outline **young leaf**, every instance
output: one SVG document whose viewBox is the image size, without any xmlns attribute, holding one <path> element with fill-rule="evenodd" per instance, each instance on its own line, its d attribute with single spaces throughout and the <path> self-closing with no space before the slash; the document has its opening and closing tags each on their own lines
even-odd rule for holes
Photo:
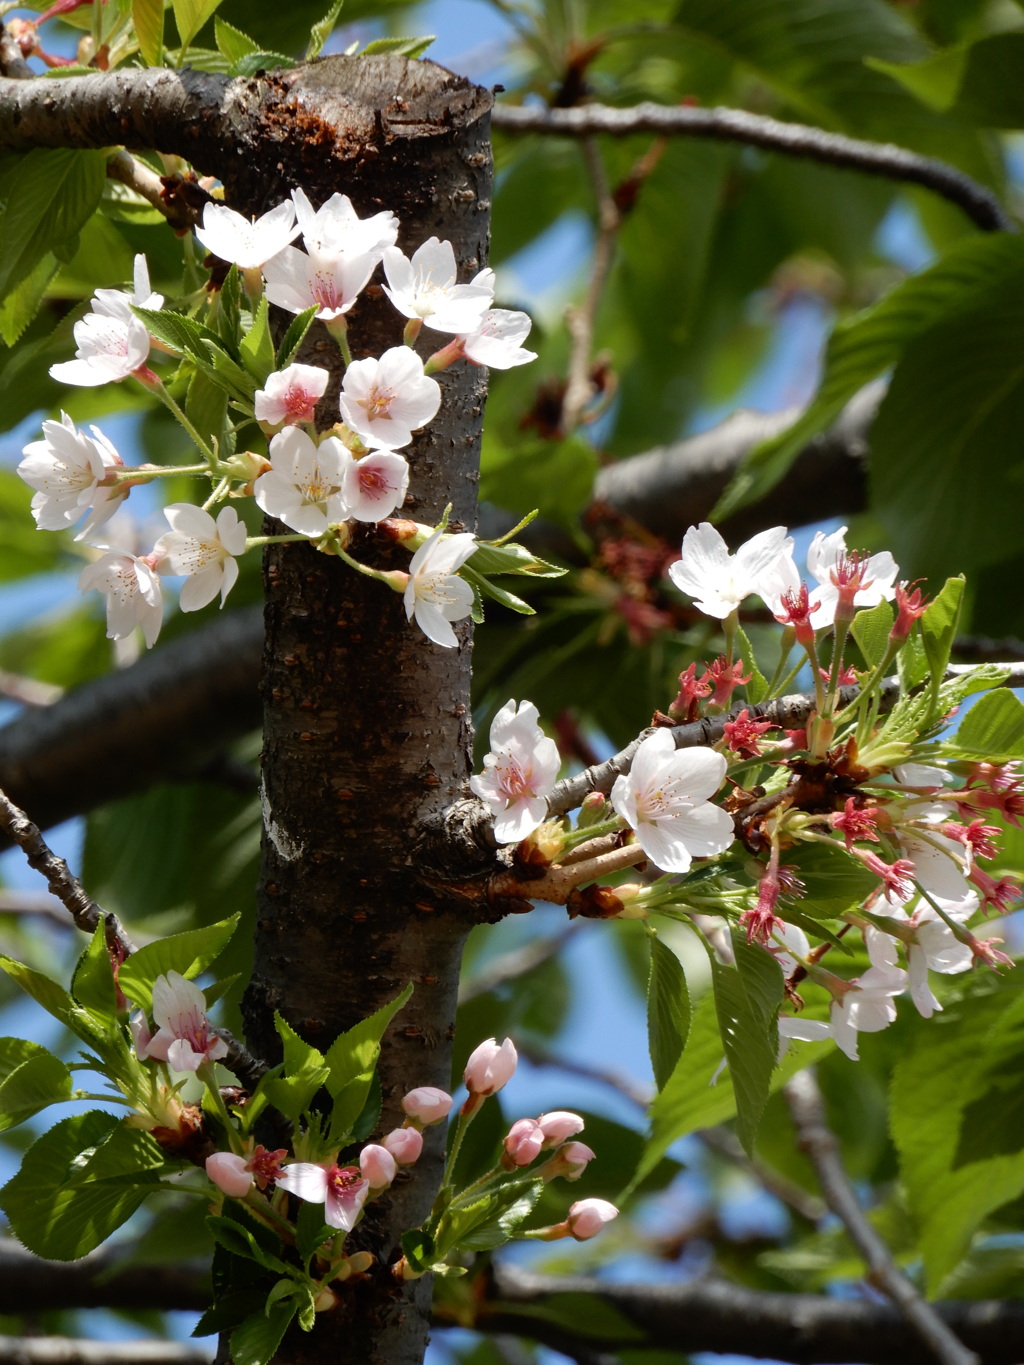
<svg viewBox="0 0 1024 1365">
<path fill-rule="evenodd" d="M 411 982 L 395 999 L 336 1039 L 326 1054 L 326 1062 L 330 1073 L 326 1083 L 334 1102 L 331 1125 L 332 1134 L 339 1135 L 348 1132 L 360 1115 L 369 1093 L 383 1035 L 394 1015 L 407 1003 L 414 990 Z"/>
<path fill-rule="evenodd" d="M 459 573 L 473 587 L 477 596 L 485 596 L 498 602 L 518 614 L 527 615 L 535 615 L 535 609 L 516 595 L 496 585 L 467 565 L 463 565 Z M 478 624 L 483 618 L 482 605 L 480 605 L 479 619 L 474 610 L 474 619 Z"/>
<path fill-rule="evenodd" d="M 436 39 L 436 34 L 417 37 L 386 37 L 373 40 L 366 45 L 358 55 L 365 56 L 384 54 L 392 54 L 414 59 L 421 57 Z"/>
<path fill-rule="evenodd" d="M 262 385 L 267 377 L 275 368 L 275 354 L 269 326 L 269 307 L 266 295 L 262 295 L 250 328 L 242 337 L 239 348 L 241 360 L 247 371 Z"/>
<path fill-rule="evenodd" d="M 947 580 L 942 590 L 928 606 L 919 621 L 920 634 L 925 654 L 933 677 L 941 681 L 948 664 L 959 619 L 965 584 L 963 576 Z"/>
<path fill-rule="evenodd" d="M 436 1235 L 436 1256 L 441 1260 L 454 1247 L 477 1251 L 490 1250 L 507 1242 L 532 1211 L 543 1193 L 546 1182 L 538 1178 L 523 1184 L 515 1183 L 487 1194 L 465 1207 L 447 1210 L 440 1220 Z"/>
<path fill-rule="evenodd" d="M 278 349 L 276 361 L 276 369 L 281 370 L 291 364 L 296 353 L 311 325 L 318 308 L 314 305 L 303 312 L 296 315 L 288 327 Z"/>
<path fill-rule="evenodd" d="M 263 1312 L 251 1316 L 231 1333 L 231 1358 L 234 1365 L 267 1365 L 276 1353 L 286 1331 L 297 1311 L 299 1306 L 293 1298 L 272 1305 Z"/>
<path fill-rule="evenodd" d="M 734 930 L 732 937 L 737 966 L 725 966 L 712 956 L 712 979 L 720 1030 L 737 1102 L 737 1134 L 746 1151 L 752 1152 L 757 1129 L 770 1091 L 771 1075 L 777 1064 L 777 1014 L 783 993 L 782 971 L 776 960 L 760 945 L 747 943 L 743 933 Z"/>
<path fill-rule="evenodd" d="M 650 973 L 648 987 L 647 1013 L 649 1048 L 655 1078 L 659 1091 L 667 1083 L 685 1047 L 690 1024 L 691 1009 L 685 976 L 678 958 L 658 937 L 650 935 Z"/>
<path fill-rule="evenodd" d="M 741 627 L 737 625 L 737 640 L 744 666 L 750 675 L 750 680 L 746 685 L 747 698 L 756 705 L 767 695 L 768 688 L 767 681 L 757 665 L 752 646 L 746 634 Z"/>
<path fill-rule="evenodd" d="M 233 25 L 225 21 L 218 15 L 215 19 L 215 41 L 219 50 L 232 64 L 248 55 L 258 51 L 259 45 L 251 38 Z"/>
<path fill-rule="evenodd" d="M 174 15 L 182 50 L 187 49 L 192 41 L 219 6 L 222 0 L 172 0 Z"/>
<path fill-rule="evenodd" d="M 196 976 L 213 962 L 228 943 L 240 919 L 237 913 L 228 919 L 199 929 L 190 930 L 155 941 L 138 950 L 119 969 L 119 983 L 124 994 L 136 1004 L 148 1012 L 152 1003 L 152 987 L 158 976 L 174 970 L 189 979 Z"/>
<path fill-rule="evenodd" d="M 535 556 L 525 547 L 516 543 L 508 543 L 498 546 L 484 543 L 477 546 L 467 562 L 480 575 L 505 574 L 519 574 L 539 578 L 557 578 L 565 575 L 569 570 L 550 563 Z"/>
<path fill-rule="evenodd" d="M 216 1242 L 234 1255 L 252 1260 L 264 1268 L 281 1273 L 287 1273 L 288 1269 L 285 1263 L 262 1247 L 252 1232 L 238 1221 L 220 1216 L 212 1215 L 205 1220 L 207 1226 Z"/>
<path fill-rule="evenodd" d="M 89 945 L 79 958 L 72 977 L 71 993 L 80 1004 L 104 1019 L 115 1022 L 117 1012 L 112 965 L 106 942 L 104 927 L 102 921 L 93 933 Z"/>
<path fill-rule="evenodd" d="M 51 1104 L 63 1102 L 70 1097 L 72 1088 L 71 1076 L 65 1063 L 38 1044 L 17 1038 L 0 1038 L 0 1132 L 13 1127 Z"/>
<path fill-rule="evenodd" d="M 133 311 L 146 325 L 148 331 L 178 354 L 189 354 L 198 360 L 210 364 L 210 347 L 214 352 L 223 350 L 223 343 L 216 333 L 182 314 L 167 310 L 154 310 L 133 306 Z"/>
<path fill-rule="evenodd" d="M 995 763 L 1001 763 L 1024 757 L 1024 705 L 1010 690 L 992 690 L 979 699 L 966 714 L 954 737 L 945 747 L 946 752 L 958 754 L 964 758 Z"/>
<path fill-rule="evenodd" d="M 314 1095 L 328 1081 L 329 1069 L 322 1054 L 314 1047 L 304 1042 L 279 1014 L 275 1014 L 275 1025 L 284 1047 L 284 1074 L 264 1081 L 260 1088 L 270 1103 L 295 1122 L 307 1108 Z"/>
<path fill-rule="evenodd" d="M 889 636 L 894 619 L 893 609 L 887 601 L 882 601 L 873 608 L 857 612 L 852 623 L 851 632 L 869 667 L 876 667 L 888 652 Z"/>
<path fill-rule="evenodd" d="M 334 0 L 325 16 L 310 28 L 310 39 L 305 56 L 305 61 L 309 62 L 319 57 L 325 43 L 335 27 L 345 0 Z"/>
<path fill-rule="evenodd" d="M 0 265 L 0 299 L 4 298 L 30 274 L 46 254 L 69 242 L 85 224 L 99 203 L 106 177 L 105 152 L 36 148 L 20 156 L 17 174 L 17 192 L 9 195 L 0 220 L 0 239 L 5 243 Z"/>
<path fill-rule="evenodd" d="M 145 63 L 151 66 L 161 66 L 163 61 L 164 0 L 132 0 L 132 18 L 140 52 Z"/>
</svg>

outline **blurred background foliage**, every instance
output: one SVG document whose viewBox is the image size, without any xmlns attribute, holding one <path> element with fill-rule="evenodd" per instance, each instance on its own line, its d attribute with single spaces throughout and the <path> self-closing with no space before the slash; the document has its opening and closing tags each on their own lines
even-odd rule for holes
<svg viewBox="0 0 1024 1365">
<path fill-rule="evenodd" d="M 559 427 L 570 346 L 564 315 L 587 288 L 600 206 L 578 141 L 497 132 L 492 254 L 502 305 L 532 312 L 537 363 L 490 377 L 481 495 L 514 517 L 536 508 L 558 532 L 572 575 L 531 589 L 538 616 L 525 621 L 493 607 L 475 642 L 478 733 L 509 696 L 534 700 L 573 764 L 621 745 L 672 699 L 680 669 L 719 650 L 711 629 L 666 588 L 663 568 L 679 548 L 591 503 L 599 468 L 712 427 L 736 407 L 810 404 L 799 434 L 755 453 L 747 502 L 774 496 L 763 525 L 779 521 L 789 458 L 864 384 L 881 376 L 889 385 L 871 432 L 867 508 L 851 519 L 853 544 L 892 550 L 906 579 L 969 573 L 968 632 L 1024 637 L 1024 450 L 1024 239 L 980 232 L 957 208 L 923 189 L 734 145 L 639 135 L 595 144 L 622 218 L 594 325 L 594 402 L 576 431 Z M 348 0 L 327 52 L 390 35 L 438 33 L 432 55 L 479 80 L 503 84 L 502 102 L 726 105 L 908 148 L 957 166 L 1019 211 L 1024 171 L 1024 6 L 1012 0 L 486 0 L 439 0 L 427 6 Z M 926 1023 L 903 1003 L 896 1027 L 862 1040 L 862 1062 L 826 1055 L 819 1073 L 848 1164 L 894 1252 L 931 1290 L 957 1296 L 1020 1296 L 1024 1255 L 1020 1083 L 1024 1053 L 1017 971 L 945 984 L 945 1013 Z M 115 183 L 84 181 L 82 223 L 75 234 L 37 233 L 1 299 L 0 658 L 10 726 L 26 679 L 69 690 L 133 659 L 105 640 L 99 606 L 73 591 L 86 552 L 68 536 L 35 533 L 15 464 L 42 417 L 64 408 L 79 424 L 98 420 L 128 462 L 189 459 L 180 429 L 128 386 L 60 391 L 46 369 L 73 352 L 71 328 L 93 290 L 129 279 L 134 252 L 146 252 L 155 288 L 174 299 L 184 292 L 180 243 L 157 213 Z M 511 1031 L 529 1063 L 503 1097 L 506 1118 L 557 1106 L 588 1110 L 588 1139 L 599 1153 L 579 1192 L 616 1197 L 640 1157 L 651 1076 L 643 1032 L 648 947 L 634 925 L 576 927 L 544 911 L 473 935 L 455 1065 L 481 1036 Z M 863 1269 L 841 1231 L 815 1213 L 815 1183 L 778 1094 L 771 1098 L 752 1161 L 720 1125 L 722 1090 L 694 1087 L 639 1195 L 637 1219 L 619 1221 L 597 1245 L 543 1253 L 553 1270 L 619 1264 L 618 1275 L 674 1279 L 714 1270 L 753 1287 L 854 1293 Z M 144 937 L 252 911 L 259 838 L 255 736 L 233 747 L 235 783 L 184 780 L 98 810 L 56 836 L 73 853 L 91 893 Z M 300 56 L 325 0 L 262 5 L 226 0 L 218 16 L 251 35 L 260 51 Z M 131 1254 L 156 1261 L 202 1252 L 202 1209 L 167 1201 Z M 52 973 L 76 948 L 43 914 L 3 914 L 2 948 Z M 432 1349 L 470 1365 L 545 1358 L 453 1332 Z M 25 166 L 0 157 L 0 237 L 12 226 Z M 223 1004 L 232 1025 L 247 966 L 244 932 L 218 969 L 239 979 Z M 683 930 L 665 936 L 683 960 L 695 1005 L 708 982 Z M 214 619 L 213 609 L 171 618 L 157 647 Z M 259 598 L 259 566 L 251 556 L 228 610 Z M 36 1027 L 3 980 L 6 1032 Z M 6 855 L 9 905 L 26 906 L 29 883 Z M 21 1127 L 0 1137 L 8 1171 L 29 1137 Z M 52 23 L 46 46 L 69 53 L 81 33 Z M 1001 871 L 1024 872 L 1024 836 L 1013 836 Z M 754 615 L 747 628 L 770 673 L 769 632 Z M 146 490 L 132 499 L 141 525 L 160 510 Z M 74 1315 L 53 1313 L 36 1326 L 75 1331 Z M 591 1308 L 568 1304 L 568 1321 L 584 1331 Z M 458 1282 L 439 1311 L 459 1321 Z M 216 66 L 212 23 L 196 41 Z M 154 1315 L 136 1314 L 130 1329 L 162 1330 Z M 956 1144 L 966 1114 L 973 1137 L 969 1151 Z M 468 53 L 462 30 L 482 35 Z"/>
</svg>

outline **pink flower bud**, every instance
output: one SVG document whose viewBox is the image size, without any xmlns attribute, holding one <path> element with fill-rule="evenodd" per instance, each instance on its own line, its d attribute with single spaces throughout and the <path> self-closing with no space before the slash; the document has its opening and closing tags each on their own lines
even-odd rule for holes
<svg viewBox="0 0 1024 1365">
<path fill-rule="evenodd" d="M 227 1152 L 215 1152 L 206 1159 L 205 1167 L 208 1177 L 226 1194 L 235 1198 L 243 1199 L 253 1186 L 253 1176 L 242 1156 Z"/>
<path fill-rule="evenodd" d="M 435 1087 L 426 1086 L 417 1088 L 407 1093 L 402 1102 L 403 1111 L 412 1119 L 426 1126 L 439 1122 L 446 1118 L 453 1104 L 453 1098 L 442 1090 Z"/>
<path fill-rule="evenodd" d="M 506 1038 L 500 1046 L 493 1037 L 479 1045 L 469 1057 L 464 1074 L 464 1081 L 471 1095 L 485 1097 L 494 1094 L 503 1087 L 515 1072 L 517 1064 L 517 1052 L 511 1040 Z"/>
<path fill-rule="evenodd" d="M 382 1139 L 382 1145 L 394 1158 L 398 1165 L 410 1165 L 417 1161 L 423 1149 L 423 1139 L 419 1130 L 413 1127 L 403 1127 L 392 1131 Z"/>
<path fill-rule="evenodd" d="M 579 1115 L 566 1111 L 552 1111 L 539 1117 L 537 1122 L 544 1135 L 544 1147 L 553 1147 L 582 1132 L 584 1128 L 584 1121 Z"/>
<path fill-rule="evenodd" d="M 359 1161 L 361 1175 L 368 1183 L 371 1189 L 381 1189 L 389 1185 L 394 1180 L 397 1170 L 396 1161 L 392 1153 L 382 1146 L 375 1144 L 369 1144 L 361 1150 Z"/>
<path fill-rule="evenodd" d="M 598 1198 L 586 1198 L 573 1204 L 570 1208 L 566 1221 L 570 1233 L 577 1241 L 587 1240 L 597 1235 L 607 1223 L 618 1217 L 618 1208 L 609 1202 Z"/>
<path fill-rule="evenodd" d="M 524 1118 L 514 1123 L 504 1141 L 504 1152 L 513 1166 L 523 1167 L 529 1165 L 539 1154 L 544 1145 L 544 1134 L 539 1124 L 534 1119 Z"/>
<path fill-rule="evenodd" d="M 595 1158 L 595 1153 L 585 1144 L 578 1142 L 569 1142 L 555 1151 L 546 1163 L 536 1172 L 546 1181 L 558 1178 L 574 1181 L 580 1178 L 589 1162 Z"/>
</svg>

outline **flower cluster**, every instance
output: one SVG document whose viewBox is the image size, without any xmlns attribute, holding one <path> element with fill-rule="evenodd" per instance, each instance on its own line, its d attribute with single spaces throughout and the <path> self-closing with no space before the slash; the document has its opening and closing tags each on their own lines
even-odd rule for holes
<svg viewBox="0 0 1024 1365">
<path fill-rule="evenodd" d="M 136 378 L 177 416 L 204 458 L 204 464 L 176 469 L 147 465 L 128 468 L 102 432 L 82 433 L 67 416 L 43 424 L 43 439 L 26 445 L 19 473 L 35 490 L 31 508 L 39 528 L 57 531 L 86 518 L 78 537 L 104 553 L 82 573 L 78 587 L 106 595 L 108 637 L 121 640 L 140 626 L 148 646 L 155 642 L 163 616 L 162 577 L 185 578 L 178 604 L 187 612 L 224 598 L 238 576 L 237 558 L 246 550 L 274 539 L 308 540 L 404 595 L 406 613 L 434 643 L 451 648 L 459 643 L 451 625 L 474 610 L 475 591 L 458 572 L 477 547 L 474 537 L 428 526 L 401 540 L 414 555 L 409 573 L 377 571 L 356 562 L 347 553 L 352 524 L 379 525 L 405 503 L 411 479 L 406 447 L 436 418 L 444 395 L 434 376 L 458 361 L 498 368 L 518 366 L 536 358 L 522 346 L 531 326 L 527 315 L 494 307 L 494 274 L 487 268 L 460 284 L 453 246 L 432 236 L 408 257 L 396 245 L 401 224 L 390 210 L 362 218 L 340 192 L 316 208 L 300 188 L 254 221 L 219 203 L 207 203 L 196 237 L 218 262 L 236 272 L 252 311 L 231 310 L 210 291 L 210 323 L 235 333 L 233 342 L 164 307 L 164 298 L 151 290 L 145 257 L 136 256 L 133 292 L 98 289 L 85 316 L 75 327 L 76 359 L 51 367 L 52 376 L 67 384 L 94 386 Z M 113 534 L 95 538 L 134 486 L 175 472 L 208 476 L 215 487 L 202 507 L 179 503 L 165 509 L 171 529 L 144 555 L 124 553 Z M 224 389 L 240 420 L 221 441 L 198 432 L 149 362 L 152 346 L 181 355 Z M 403 343 L 375 356 L 351 359 L 346 317 L 379 268 L 385 277 L 383 292 L 406 322 Z M 256 328 L 266 331 L 268 302 L 296 315 L 302 329 L 276 367 L 243 352 L 242 339 Z M 336 400 L 327 400 L 330 370 L 293 360 L 300 341 L 314 318 L 322 322 L 340 347 L 341 388 Z M 289 531 L 281 536 L 251 538 L 232 507 L 215 512 L 218 502 L 247 495 Z M 426 361 L 413 348 L 423 328 L 447 338 Z M 266 441 L 266 451 L 237 449 L 239 432 Z"/>
</svg>

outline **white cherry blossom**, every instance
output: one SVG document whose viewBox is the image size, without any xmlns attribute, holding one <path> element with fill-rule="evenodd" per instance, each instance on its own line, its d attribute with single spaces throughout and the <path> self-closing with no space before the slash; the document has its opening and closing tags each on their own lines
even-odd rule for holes
<svg viewBox="0 0 1024 1365">
<path fill-rule="evenodd" d="M 469 584 L 455 573 L 476 549 L 475 537 L 469 533 L 460 533 L 441 539 L 444 533 L 439 528 L 416 550 L 410 565 L 410 576 L 404 595 L 406 613 L 434 643 L 444 647 L 457 647 L 458 641 L 450 623 L 462 619 L 470 614 L 473 604 L 473 591 Z"/>
<path fill-rule="evenodd" d="M 393 450 L 410 443 L 413 432 L 432 420 L 440 407 L 441 391 L 437 382 L 424 374 L 422 361 L 410 347 L 400 346 L 385 351 L 379 360 L 372 357 L 352 362 L 346 369 L 339 401 L 342 417 L 367 447 Z"/>
<path fill-rule="evenodd" d="M 914 864 L 914 879 L 923 889 L 947 905 L 970 904 L 971 914 L 977 907 L 978 899 L 967 879 L 971 864 L 969 851 L 960 843 L 941 832 L 941 825 L 949 820 L 949 809 L 943 802 L 912 801 L 900 807 L 900 821 L 894 829 L 902 854 Z M 919 822 L 922 827 L 916 829 L 905 823 L 911 820 Z"/>
<path fill-rule="evenodd" d="M 383 254 L 384 271 L 389 283 L 383 289 L 400 313 L 411 319 L 419 319 L 432 330 L 469 335 L 479 329 L 494 297 L 494 272 L 488 268 L 480 271 L 469 284 L 457 284 L 457 270 L 453 246 L 450 242 L 431 237 L 419 247 L 410 260 L 396 247 L 388 247 Z"/>
<path fill-rule="evenodd" d="M 205 1014 L 206 1004 L 202 990 L 175 970 L 158 976 L 153 985 L 152 998 L 153 1016 L 158 1032 L 150 1037 L 144 1016 L 134 1016 L 133 1028 L 139 1059 L 153 1058 L 164 1061 L 175 1072 L 195 1072 L 204 1062 L 219 1060 L 227 1055 L 227 1044 L 212 1028 Z"/>
<path fill-rule="evenodd" d="M 362 522 L 375 523 L 391 515 L 405 500 L 409 483 L 409 463 L 403 455 L 389 450 L 376 450 L 357 460 L 349 459 L 344 466 L 342 490 L 347 516 Z"/>
<path fill-rule="evenodd" d="M 324 321 L 331 321 L 349 311 L 370 278 L 380 258 L 378 254 L 370 253 L 354 256 L 322 250 L 303 252 L 292 246 L 285 246 L 274 258 L 266 262 L 263 271 L 266 282 L 266 294 L 269 302 L 296 314 L 316 305 L 316 317 Z"/>
<path fill-rule="evenodd" d="M 733 821 L 727 812 L 709 802 L 724 780 L 727 764 L 724 755 L 702 748 L 677 750 L 670 730 L 661 729 L 644 739 L 635 753 L 630 772 L 617 778 L 611 793 L 611 802 L 618 815 L 633 829 L 642 848 L 654 864 L 665 872 L 687 872 L 694 856 L 711 856 L 727 849 L 734 839 Z"/>
<path fill-rule="evenodd" d="M 769 578 L 780 560 L 791 554 L 793 543 L 785 527 L 775 527 L 758 534 L 746 542 L 732 555 L 719 531 L 709 523 L 703 521 L 698 527 L 689 527 L 683 539 L 681 559 L 669 566 L 669 575 L 677 588 L 694 598 L 695 604 L 705 614 L 721 619 L 728 617 L 748 595 L 761 591 L 761 581 Z"/>
<path fill-rule="evenodd" d="M 254 499 L 262 509 L 295 530 L 310 536 L 322 536 L 330 525 L 344 521 L 348 514 L 342 491 L 345 466 L 352 462 L 350 454 L 337 437 L 327 437 L 317 445 L 307 433 L 290 425 L 273 437 L 269 445 L 269 456 L 272 468 L 257 479 L 254 488 Z"/>
<path fill-rule="evenodd" d="M 133 290 L 130 294 L 124 291 L 109 289 L 97 289 L 92 300 L 93 312 L 106 316 L 119 318 L 126 322 L 133 318 L 132 305 L 153 310 L 161 309 L 164 301 L 163 295 L 152 292 L 146 258 L 143 253 L 137 253 L 134 259 L 133 272 Z"/>
<path fill-rule="evenodd" d="M 920 1014 L 926 1018 L 943 1008 L 929 986 L 928 971 L 932 970 L 943 974 L 957 974 L 970 969 L 974 960 L 970 946 L 957 940 L 953 930 L 926 900 L 921 899 L 911 913 L 900 903 L 891 897 L 882 897 L 873 907 L 874 913 L 887 916 L 908 927 L 913 937 L 904 941 L 907 958 L 910 995 Z M 967 898 L 953 902 L 934 897 L 935 903 L 956 923 L 965 923 L 977 910 L 980 899 L 975 893 Z M 880 934 L 880 930 L 871 928 L 867 934 Z"/>
<path fill-rule="evenodd" d="M 324 1165 L 305 1162 L 291 1162 L 276 1179 L 276 1186 L 310 1202 L 324 1204 L 324 1221 L 334 1228 L 347 1232 L 352 1230 L 360 1216 L 370 1188 L 369 1183 L 355 1166 L 340 1168 L 335 1164 Z"/>
<path fill-rule="evenodd" d="M 43 439 L 27 444 L 23 449 L 24 458 L 17 467 L 18 475 L 36 491 L 32 499 L 31 510 L 39 529 L 60 530 L 70 526 L 92 508 L 91 514 L 76 539 L 82 539 L 101 525 L 117 510 L 127 493 L 127 487 L 101 486 L 111 470 L 121 468 L 123 463 L 116 450 L 98 428 L 92 427 L 92 438 L 79 430 L 63 411 L 60 421 L 48 420 L 42 423 Z"/>
<path fill-rule="evenodd" d="M 561 759 L 555 742 L 544 734 L 539 724 L 538 710 L 532 702 L 509 700 L 495 715 L 490 728 L 490 751 L 483 757 L 484 771 L 470 778 L 470 789 L 489 805 L 494 815 L 494 833 L 498 843 L 517 843 L 535 830 L 546 819 L 548 795 L 556 782 Z"/>
<path fill-rule="evenodd" d="M 179 604 L 182 611 L 193 611 L 204 607 L 220 594 L 222 607 L 228 592 L 237 579 L 239 570 L 235 557 L 245 550 L 246 529 L 233 507 L 222 508 L 216 520 L 207 512 L 190 503 L 177 503 L 164 508 L 164 514 L 172 529 L 158 540 L 153 552 L 159 573 L 172 576 L 187 576 L 188 580 L 180 591 Z"/>
<path fill-rule="evenodd" d="M 484 314 L 480 327 L 462 338 L 464 355 L 475 364 L 501 369 L 507 369 L 527 363 L 537 358 L 535 353 L 526 349 L 522 345 L 529 333 L 532 325 L 530 317 L 525 312 L 503 309 L 490 309 Z"/>
<path fill-rule="evenodd" d="M 305 246 L 309 252 L 323 252 L 359 256 L 374 253 L 378 262 L 385 248 L 393 246 L 397 239 L 399 221 L 392 211 L 385 211 L 360 219 L 347 195 L 335 193 L 316 211 L 301 187 L 292 190 L 292 199 Z"/>
<path fill-rule="evenodd" d="M 872 607 L 895 597 L 895 585 L 899 570 L 890 553 L 886 551 L 870 556 L 852 554 L 847 551 L 845 540 L 848 528 L 844 526 L 829 535 L 817 532 L 808 551 L 807 569 L 819 586 L 811 588 L 811 598 L 819 604 L 809 619 L 812 627 L 816 630 L 834 623 L 841 588 L 855 589 L 852 600 L 855 608 Z"/>
<path fill-rule="evenodd" d="M 254 406 L 256 420 L 271 426 L 314 421 L 316 404 L 326 391 L 329 375 L 325 368 L 295 363 L 270 374 L 265 381 L 265 388 L 255 393 Z"/>
<path fill-rule="evenodd" d="M 79 576 L 77 588 L 83 593 L 95 589 L 106 595 L 107 637 L 116 640 L 128 638 L 136 627 L 140 627 L 148 647 L 152 647 L 158 637 L 163 617 L 161 585 L 153 567 L 153 556 L 138 557 L 128 553 L 110 551 L 86 567 Z"/>
<path fill-rule="evenodd" d="M 221 204 L 208 203 L 204 210 L 202 226 L 195 229 L 196 236 L 209 252 L 225 262 L 233 263 L 242 270 L 259 268 L 292 242 L 301 230 L 295 220 L 295 209 L 291 200 L 285 200 L 258 218 L 250 219 Z"/>
<path fill-rule="evenodd" d="M 133 316 L 126 321 L 118 317 L 91 311 L 74 325 L 73 332 L 77 348 L 75 359 L 52 365 L 48 373 L 59 382 L 76 386 L 93 387 L 123 380 L 143 366 L 149 355 L 150 337 L 144 324 Z"/>
<path fill-rule="evenodd" d="M 831 1033 L 840 1049 L 852 1060 L 858 1060 L 858 1032 L 877 1032 L 883 1030 L 896 1019 L 896 1007 L 892 999 L 905 991 L 908 983 L 907 973 L 896 965 L 896 948 L 892 939 L 883 933 L 873 933 L 869 929 L 864 936 L 872 966 L 840 996 L 833 998 L 830 1008 Z"/>
</svg>

